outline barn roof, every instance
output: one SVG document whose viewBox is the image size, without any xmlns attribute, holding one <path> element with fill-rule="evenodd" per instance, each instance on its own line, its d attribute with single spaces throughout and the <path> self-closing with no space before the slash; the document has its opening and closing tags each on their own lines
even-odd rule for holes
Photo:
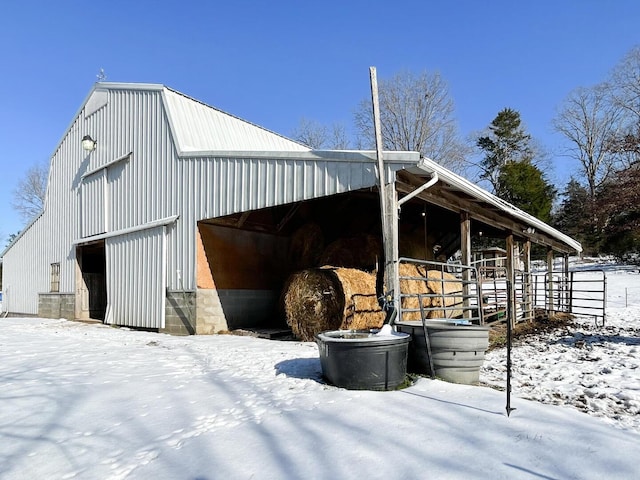
<svg viewBox="0 0 640 480">
<path fill-rule="evenodd" d="M 251 151 L 310 151 L 309 147 L 246 121 L 184 95 L 174 90 L 164 87 L 163 92 L 165 106 L 180 155 L 196 155 L 212 151 L 236 151 L 240 150 Z"/>
</svg>

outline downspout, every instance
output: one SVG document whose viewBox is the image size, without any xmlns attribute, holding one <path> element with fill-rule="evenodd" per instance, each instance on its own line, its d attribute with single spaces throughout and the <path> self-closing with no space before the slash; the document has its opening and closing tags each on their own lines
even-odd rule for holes
<svg viewBox="0 0 640 480">
<path fill-rule="evenodd" d="M 438 174 L 435 171 L 431 173 L 431 177 L 429 181 L 414 190 L 402 198 L 397 201 L 398 211 L 402 205 L 413 198 L 417 196 L 429 188 L 436 184 L 439 180 Z M 393 325 L 394 321 L 402 321 L 402 314 L 401 309 L 395 309 L 397 310 L 391 318 L 389 323 Z M 399 290 L 398 294 L 398 298 L 400 298 L 401 293 Z M 422 309 L 422 302 L 419 303 Z M 399 289 L 399 279 L 397 283 Z M 426 327 L 425 332 L 426 334 Z"/>
<path fill-rule="evenodd" d="M 437 183 L 439 179 L 437 172 L 432 172 L 430 180 L 426 183 L 416 189 L 398 201 L 398 207 L 401 207 L 405 203 Z"/>
</svg>

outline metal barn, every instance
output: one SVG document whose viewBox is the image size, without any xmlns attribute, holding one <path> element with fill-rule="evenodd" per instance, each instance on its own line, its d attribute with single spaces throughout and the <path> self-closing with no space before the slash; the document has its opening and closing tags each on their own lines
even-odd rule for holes
<svg viewBox="0 0 640 480">
<path fill-rule="evenodd" d="M 352 247 L 343 258 L 346 266 L 375 268 L 376 256 L 362 254 L 361 241 L 382 238 L 380 203 L 377 190 L 376 153 L 367 151 L 317 151 L 197 101 L 162 85 L 146 84 L 96 83 L 70 124 L 52 156 L 44 210 L 2 254 L 3 311 L 13 314 L 101 321 L 110 324 L 157 330 L 175 334 L 206 334 L 246 327 L 274 326 L 282 323 L 278 303 L 283 284 L 292 272 L 322 262 L 322 249 L 339 240 L 350 239 Z M 506 239 L 508 252 L 516 242 L 527 253 L 532 242 L 547 246 L 550 257 L 580 252 L 581 244 L 415 152 L 384 152 L 385 176 L 388 181 L 388 213 L 393 219 L 394 253 L 389 261 L 404 257 L 434 260 L 462 251 L 462 264 L 471 262 L 471 236 L 480 230 Z"/>
</svg>

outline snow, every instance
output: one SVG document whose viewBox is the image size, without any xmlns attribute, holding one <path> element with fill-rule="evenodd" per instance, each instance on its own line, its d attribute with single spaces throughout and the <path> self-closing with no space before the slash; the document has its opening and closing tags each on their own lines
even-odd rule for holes
<svg viewBox="0 0 640 480">
<path fill-rule="evenodd" d="M 531 337 L 512 350 L 512 390 L 522 397 L 554 405 L 569 405 L 617 427 L 631 430 L 640 433 L 640 275 L 636 269 L 620 268 L 607 272 L 607 316 L 604 322 L 584 316 L 577 319 L 577 326 L 562 332 Z M 506 375 L 506 349 L 487 352 L 480 378 L 489 385 L 504 387 Z M 598 278 L 598 274 L 592 273 L 593 278 Z"/>
<path fill-rule="evenodd" d="M 95 479 L 274 479 L 427 478 L 450 479 L 622 479 L 637 478 L 637 458 L 640 454 L 640 341 L 640 275 L 626 270 L 608 271 L 608 315 L 604 327 L 588 318 L 581 319 L 578 328 L 529 340 L 513 347 L 513 389 L 511 406 L 517 408 L 507 417 L 505 392 L 488 386 L 464 386 L 423 378 L 406 389 L 390 392 L 350 391 L 327 385 L 322 381 L 317 347 L 314 343 L 273 341 L 229 335 L 178 337 L 92 324 L 37 318 L 0 318 L 0 478 Z M 505 351 L 489 351 L 480 377 L 483 384 L 504 388 Z"/>
</svg>

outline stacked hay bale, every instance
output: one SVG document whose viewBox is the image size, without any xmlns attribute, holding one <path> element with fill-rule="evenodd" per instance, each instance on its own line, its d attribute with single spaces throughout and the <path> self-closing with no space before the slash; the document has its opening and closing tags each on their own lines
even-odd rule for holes
<svg viewBox="0 0 640 480">
<path fill-rule="evenodd" d="M 304 341 L 313 341 L 316 334 L 326 330 L 349 329 L 362 329 L 381 328 L 384 322 L 385 315 L 378 304 L 376 293 L 376 282 L 374 274 L 351 268 L 324 267 L 316 269 L 307 269 L 293 274 L 286 283 L 283 295 L 283 300 L 286 320 L 296 337 Z"/>
<path fill-rule="evenodd" d="M 426 295 L 430 293 L 424 278 L 424 272 L 417 265 L 408 263 L 399 263 L 400 288 L 402 296 L 401 299 L 401 306 L 403 313 L 403 321 L 409 321 L 422 320 L 418 295 Z M 429 296 L 423 297 L 422 305 L 424 309 L 428 309 L 431 305 Z"/>
<path fill-rule="evenodd" d="M 427 288 L 431 295 L 430 300 L 430 310 L 428 311 L 427 318 L 455 318 L 462 317 L 464 311 L 460 308 L 456 309 L 452 308 L 457 306 L 462 307 L 463 303 L 463 290 L 461 281 L 454 275 L 447 272 L 436 270 L 428 270 L 425 275 Z"/>
</svg>

